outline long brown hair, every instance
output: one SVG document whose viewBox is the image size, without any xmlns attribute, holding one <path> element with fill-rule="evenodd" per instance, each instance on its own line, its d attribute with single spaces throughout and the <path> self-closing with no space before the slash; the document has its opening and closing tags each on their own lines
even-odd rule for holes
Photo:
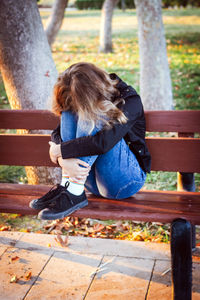
<svg viewBox="0 0 200 300">
<path fill-rule="evenodd" d="M 54 87 L 52 103 L 52 109 L 55 114 L 61 115 L 62 111 L 70 110 L 78 114 L 79 117 L 84 120 L 90 120 L 92 124 L 91 130 L 93 129 L 97 120 L 102 120 L 104 124 L 109 127 L 116 122 L 122 123 L 126 123 L 127 119 L 123 112 L 116 106 L 124 100 L 120 98 L 119 92 L 116 87 L 118 80 L 112 80 L 107 72 L 90 63 L 81 62 L 72 65 L 62 73 L 59 76 L 57 82 Z"/>
</svg>

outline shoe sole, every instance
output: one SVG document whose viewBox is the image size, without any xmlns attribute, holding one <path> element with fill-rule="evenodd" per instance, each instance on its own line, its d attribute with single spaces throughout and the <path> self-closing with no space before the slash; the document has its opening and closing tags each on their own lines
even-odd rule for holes
<svg viewBox="0 0 200 300">
<path fill-rule="evenodd" d="M 51 220 L 62 219 L 67 216 L 71 214 L 77 210 L 82 208 L 88 205 L 88 201 L 87 199 L 85 200 L 80 203 L 79 203 L 76 205 L 65 211 L 57 213 L 53 213 L 48 215 L 43 215 L 43 211 L 47 211 L 45 210 L 41 211 L 38 215 L 39 220 L 40 219 L 47 220 Z"/>
</svg>

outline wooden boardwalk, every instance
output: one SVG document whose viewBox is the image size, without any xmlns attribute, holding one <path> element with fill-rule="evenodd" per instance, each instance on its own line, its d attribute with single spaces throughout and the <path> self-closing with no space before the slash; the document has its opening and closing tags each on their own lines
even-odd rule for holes
<svg viewBox="0 0 200 300">
<path fill-rule="evenodd" d="M 123 300 L 141 300 L 146 299 L 155 300 L 159 299 L 166 300 L 171 299 L 171 281 L 169 245 L 152 243 L 136 242 L 86 238 L 78 237 L 70 237 L 68 247 L 62 247 L 58 244 L 53 235 L 49 235 L 14 232 L 0 232 L 0 299 L 5 300 L 37 299 L 90 300 L 118 299 Z M 196 259 L 193 263 L 193 300 L 200 300 L 200 260 Z M 196 253 L 200 252 L 199 248 Z"/>
</svg>

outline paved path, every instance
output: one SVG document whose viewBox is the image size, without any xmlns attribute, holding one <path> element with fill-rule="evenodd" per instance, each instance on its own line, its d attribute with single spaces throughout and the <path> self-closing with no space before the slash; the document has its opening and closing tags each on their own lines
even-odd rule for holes
<svg viewBox="0 0 200 300">
<path fill-rule="evenodd" d="M 75 300 L 114 300 L 141 300 L 146 299 L 155 300 L 159 299 L 166 300 L 171 299 L 171 272 L 163 273 L 170 268 L 170 260 L 169 245 L 152 243 L 122 241 L 90 238 L 74 237 L 69 237 L 69 245 L 66 247 L 61 247 L 56 241 L 53 235 L 38 234 L 14 232 L 0 232 L 0 299 L 5 300 L 33 299 L 42 300 L 50 299 Z M 193 262 L 193 300 L 200 300 L 200 261 Z M 15 281 L 16 276 L 18 282 L 10 283 L 11 279 Z"/>
</svg>

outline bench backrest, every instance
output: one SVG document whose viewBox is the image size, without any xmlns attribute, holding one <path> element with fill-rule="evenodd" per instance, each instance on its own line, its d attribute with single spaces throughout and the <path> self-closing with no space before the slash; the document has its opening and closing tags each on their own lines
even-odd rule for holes
<svg viewBox="0 0 200 300">
<path fill-rule="evenodd" d="M 166 133 L 171 132 L 175 134 L 165 134 L 165 136 L 147 136 L 146 141 L 152 157 L 152 170 L 188 172 L 196 172 L 200 173 L 200 136 L 194 137 L 194 133 L 200 133 L 200 111 L 145 111 L 146 125 L 147 132 L 161 132 Z M 42 166 L 56 166 L 50 160 L 48 155 L 50 134 L 20 134 L 0 133 L 0 165 L 7 165 Z M 37 129 L 51 130 L 55 128 L 59 122 L 59 118 L 50 112 L 43 110 L 0 110 L 0 129 L 16 129 L 39 130 Z"/>
</svg>

